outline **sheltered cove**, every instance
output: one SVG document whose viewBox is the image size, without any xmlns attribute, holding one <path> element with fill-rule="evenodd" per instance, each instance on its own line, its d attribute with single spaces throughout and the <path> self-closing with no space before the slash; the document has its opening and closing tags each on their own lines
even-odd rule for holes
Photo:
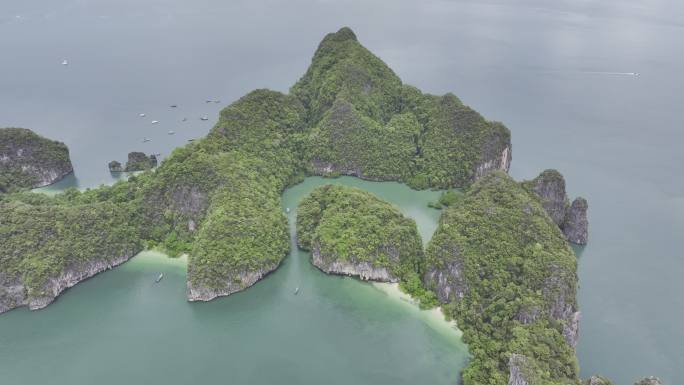
<svg viewBox="0 0 684 385">
<path fill-rule="evenodd" d="M 323 39 L 307 72 L 288 95 L 268 90 L 253 91 L 222 111 L 218 122 L 208 136 L 176 150 L 157 170 L 132 177 L 128 181 L 79 193 L 73 190 L 52 198 L 29 193 L 4 194 L 0 199 L 0 217 L 5 218 L 0 235 L 7 248 L 0 252 L 0 312 L 26 305 L 35 310 L 48 305 L 61 291 L 97 273 L 122 263 L 145 248 L 159 246 L 173 254 L 188 253 L 187 299 L 206 300 L 245 289 L 278 267 L 289 248 L 287 223 L 280 207 L 280 193 L 308 175 L 349 175 L 372 180 L 397 180 L 417 189 L 467 187 L 465 198 L 445 210 L 434 238 L 426 250 L 425 271 L 405 282 L 407 288 L 429 298 L 431 292 L 449 315 L 457 319 L 473 352 L 473 360 L 463 374 L 465 384 L 501 384 L 521 378 L 526 383 L 563 384 L 577 382 L 578 371 L 573 349 L 577 331 L 576 262 L 560 228 L 568 221 L 574 221 L 573 233 L 586 233 L 586 204 L 565 206 L 562 225 L 550 218 L 545 197 L 506 176 L 511 160 L 510 132 L 502 124 L 486 120 L 452 94 L 433 97 L 405 84 L 380 60 L 359 44 L 351 29 L 344 28 Z M 53 232 L 56 222 L 70 224 Z"/>
</svg>

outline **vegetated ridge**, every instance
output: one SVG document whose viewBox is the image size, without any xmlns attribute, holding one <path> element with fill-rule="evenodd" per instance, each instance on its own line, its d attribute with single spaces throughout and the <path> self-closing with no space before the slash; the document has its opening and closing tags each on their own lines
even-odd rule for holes
<svg viewBox="0 0 684 385">
<path fill-rule="evenodd" d="M 308 175 L 351 175 L 370 180 L 396 180 L 417 188 L 462 188 L 466 192 L 445 209 L 439 227 L 424 256 L 399 254 L 398 264 L 386 264 L 382 255 L 358 253 L 373 264 L 386 266 L 388 280 L 400 280 L 404 288 L 428 303 L 440 301 L 448 314 L 458 320 L 474 358 L 463 373 L 464 384 L 578 384 L 575 350 L 578 317 L 576 301 L 576 261 L 565 239 L 580 241 L 586 221 L 586 204 L 563 206 L 563 222 L 554 222 L 555 206 L 531 184 L 519 184 L 506 175 L 512 156 L 509 130 L 501 123 L 488 121 L 453 95 L 434 96 L 402 83 L 393 71 L 360 44 L 349 28 L 327 35 L 317 49 L 309 69 L 287 94 L 263 89 L 251 92 L 221 111 L 217 124 L 207 136 L 175 151 L 158 168 L 117 183 L 81 192 L 70 190 L 53 198 L 23 192 L 0 195 L 0 243 L 7 246 L 0 250 L 0 312 L 25 304 L 35 309 L 46 305 L 68 286 L 122 262 L 144 248 L 159 247 L 174 255 L 188 253 L 187 299 L 206 300 L 245 289 L 278 267 L 289 248 L 286 219 L 280 207 L 280 193 Z M 303 246 L 319 242 L 321 253 L 351 258 L 347 243 L 328 244 L 332 233 L 346 221 L 359 222 L 331 204 L 330 218 L 323 216 Z M 363 197 L 356 211 L 388 218 L 410 233 L 411 224 L 372 197 Z M 378 242 L 368 245 L 392 245 L 391 234 L 383 234 L 382 228 L 361 226 L 361 231 L 378 231 Z M 403 267 L 416 262 L 410 257 L 423 259 L 408 275 Z M 308 203 L 325 201 L 324 194 Z"/>
</svg>

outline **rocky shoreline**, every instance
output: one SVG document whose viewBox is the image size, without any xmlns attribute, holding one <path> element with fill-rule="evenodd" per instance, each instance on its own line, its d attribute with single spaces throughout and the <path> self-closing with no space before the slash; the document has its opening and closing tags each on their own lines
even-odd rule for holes
<svg viewBox="0 0 684 385">
<path fill-rule="evenodd" d="M 16 279 L 9 282 L 0 278 L 0 287 L 5 291 L 5 295 L 0 295 L 0 314 L 18 307 L 27 306 L 31 310 L 36 310 L 44 308 L 54 301 L 61 294 L 66 290 L 71 287 L 102 272 L 109 270 L 127 261 L 138 253 L 137 252 L 124 255 L 111 259 L 97 259 L 91 260 L 84 264 L 80 265 L 71 266 L 63 270 L 57 277 L 49 278 L 48 282 L 42 287 L 41 295 L 36 296 L 32 296 L 27 293 L 27 289 L 20 281 Z"/>
<path fill-rule="evenodd" d="M 204 286 L 194 286 L 191 280 L 187 280 L 186 296 L 188 301 L 192 302 L 199 301 L 203 302 L 210 301 L 216 298 L 229 295 L 246 289 L 253 285 L 278 268 L 278 264 L 253 271 L 244 271 L 233 275 L 224 282 L 226 286 L 219 288 L 212 288 Z"/>
<path fill-rule="evenodd" d="M 327 258 L 322 258 L 320 251 L 320 245 L 314 244 L 312 251 L 312 264 L 324 272 L 328 274 L 359 277 L 358 278 L 365 281 L 387 282 L 392 283 L 399 282 L 399 278 L 395 276 L 386 267 L 374 267 L 370 262 L 360 262 L 354 263 L 346 261 L 331 261 Z"/>
</svg>

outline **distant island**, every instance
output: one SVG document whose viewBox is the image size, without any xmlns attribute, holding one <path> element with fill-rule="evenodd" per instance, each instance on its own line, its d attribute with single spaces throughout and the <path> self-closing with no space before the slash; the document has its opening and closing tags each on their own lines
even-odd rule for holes
<svg viewBox="0 0 684 385">
<path fill-rule="evenodd" d="M 403 182 L 416 189 L 432 188 L 450 190 L 439 205 L 444 207 L 438 229 L 424 251 L 413 222 L 374 195 L 350 188 L 321 187 L 302 203 L 297 225 L 300 246 L 313 250 L 313 263 L 325 272 L 354 275 L 367 279 L 397 282 L 425 306 L 441 305 L 446 315 L 457 320 L 473 358 L 462 374 L 464 385 L 494 384 L 499 385 L 580 384 L 579 371 L 575 355 L 579 318 L 577 302 L 577 260 L 567 241 L 583 244 L 588 240 L 587 201 L 579 197 L 570 204 L 562 174 L 549 169 L 533 180 L 518 182 L 506 175 L 513 157 L 509 130 L 501 123 L 488 121 L 453 95 L 434 96 L 404 84 L 388 66 L 362 46 L 348 27 L 323 38 L 306 73 L 287 94 L 263 89 L 251 92 L 222 110 L 217 123 L 207 136 L 175 150 L 154 172 L 147 171 L 115 184 L 81 192 L 72 189 L 54 197 L 12 190 L 0 195 L 0 313 L 23 305 L 35 310 L 46 306 L 68 287 L 125 261 L 145 248 L 161 248 L 171 255 L 188 254 L 187 299 L 204 301 L 246 289 L 277 268 L 289 250 L 288 224 L 280 203 L 282 191 L 311 175 L 331 176 L 348 175 L 370 180 Z M 581 382 L 592 385 L 610 384 L 597 375 Z"/>
<path fill-rule="evenodd" d="M 40 187 L 53 184 L 74 171 L 69 156 L 68 148 L 63 143 L 44 138 L 27 129 L 19 128 L 0 128 L 0 192 L 14 191 L 18 189 Z"/>
</svg>

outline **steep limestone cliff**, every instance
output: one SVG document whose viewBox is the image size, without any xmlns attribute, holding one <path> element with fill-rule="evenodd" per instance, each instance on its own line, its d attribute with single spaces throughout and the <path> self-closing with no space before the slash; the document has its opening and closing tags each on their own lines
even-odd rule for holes
<svg viewBox="0 0 684 385">
<path fill-rule="evenodd" d="M 0 192 L 16 189 L 40 187 L 55 183 L 73 171 L 69 156 L 68 148 L 62 143 L 44 138 L 27 129 L 17 128 L 0 128 Z"/>
<path fill-rule="evenodd" d="M 530 181 L 526 181 L 522 183 L 525 188 L 536 196 L 540 201 L 542 205 L 552 219 L 561 229 L 568 240 L 573 243 L 583 245 L 587 243 L 588 239 L 588 221 L 587 217 L 588 203 L 584 198 L 578 197 L 570 205 L 566 190 L 566 185 L 563 176 L 556 170 L 549 169 L 544 171 L 534 179 Z"/>
<path fill-rule="evenodd" d="M 508 385 L 533 385 L 535 382 L 529 378 L 531 371 L 529 367 L 529 359 L 523 355 L 517 354 L 512 354 L 509 359 L 508 363 L 509 373 Z"/>
<path fill-rule="evenodd" d="M 581 245 L 585 245 L 588 241 L 588 226 L 589 226 L 587 217 L 588 203 L 584 198 L 578 197 L 571 204 L 567 212 L 563 223 L 561 227 L 568 240 L 573 243 Z"/>
</svg>

